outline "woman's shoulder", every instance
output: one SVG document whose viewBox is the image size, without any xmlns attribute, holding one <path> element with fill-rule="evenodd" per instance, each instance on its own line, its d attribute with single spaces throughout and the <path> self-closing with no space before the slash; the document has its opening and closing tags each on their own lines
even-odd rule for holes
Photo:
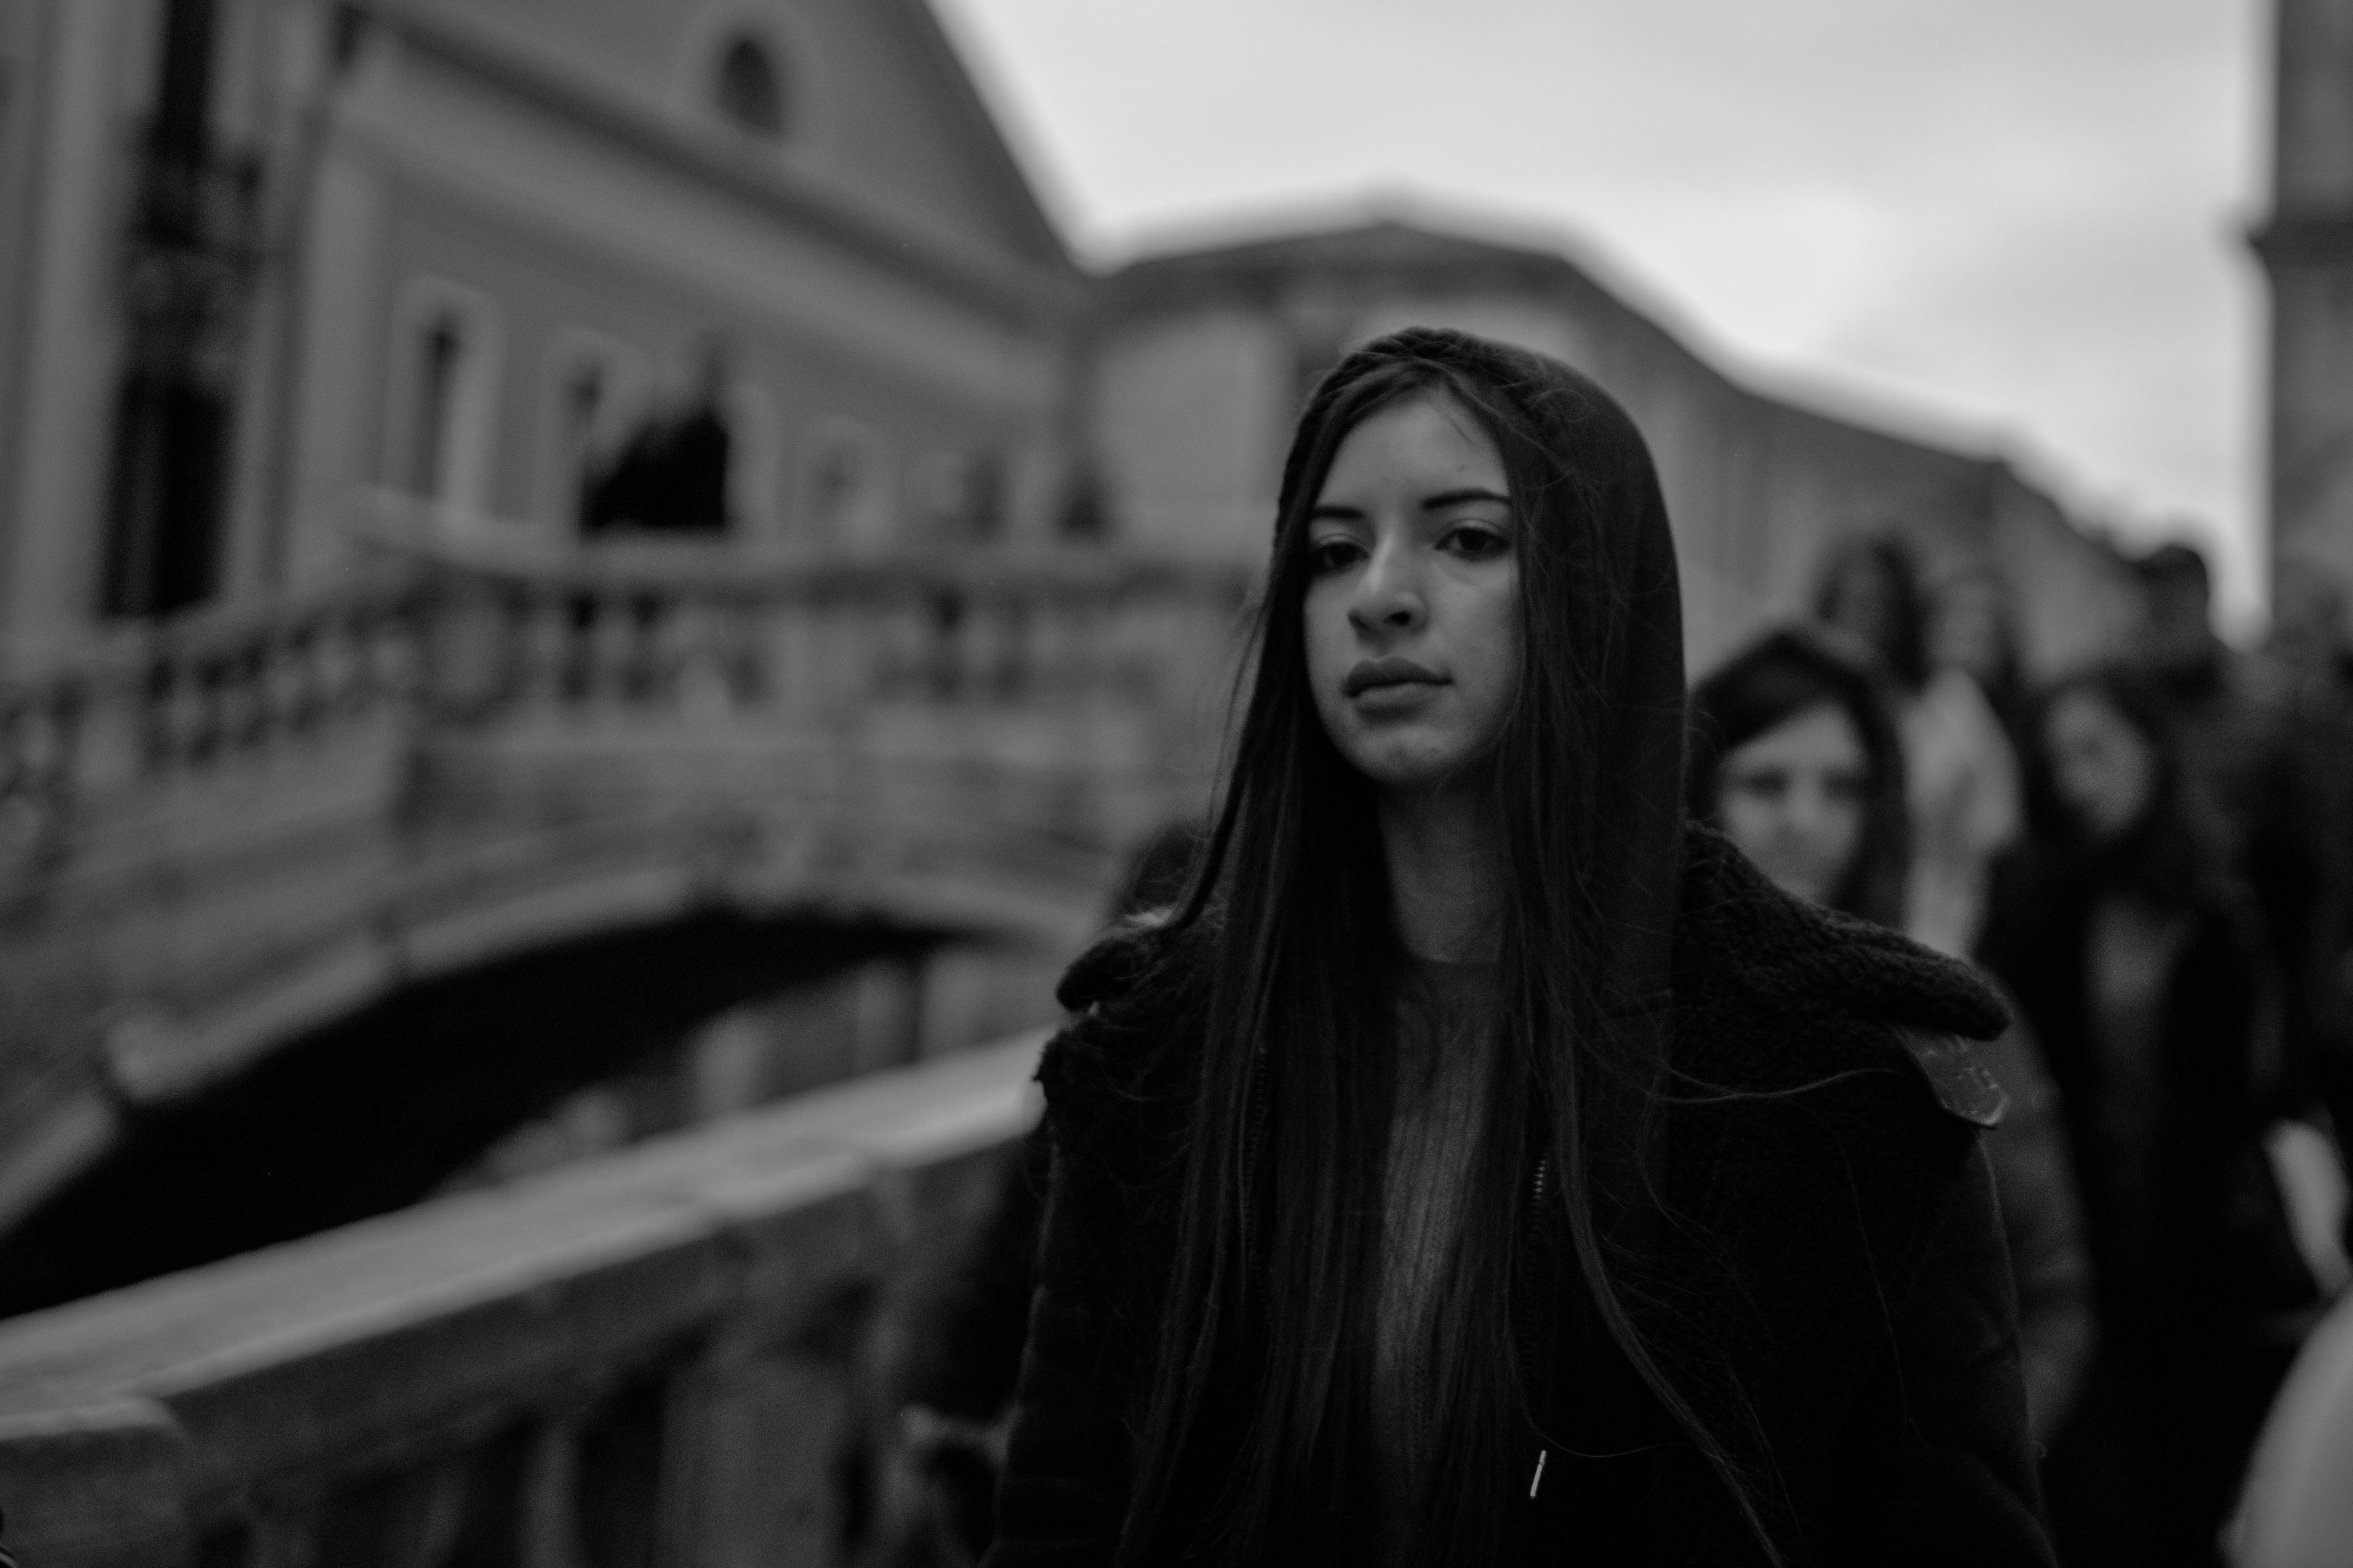
<svg viewBox="0 0 2353 1568">
<path fill-rule="evenodd" d="M 2010 1022 L 2003 1001 L 1975 971 L 1883 927 L 1813 906 L 1776 888 L 1725 839 L 1703 827 L 1692 834 L 1675 963 L 1680 1070 L 1766 1093 L 1834 1081 L 1893 1079 L 1902 1099 L 1982 1126 L 1997 1114 L 2001 1096 L 1966 1043 L 1995 1038 Z"/>
<path fill-rule="evenodd" d="M 1173 1091 L 1159 1081 L 1168 1063 L 1190 1055 L 1180 1047 L 1206 1005 L 1208 975 L 1207 952 L 1213 936 L 1214 916 L 1180 923 L 1168 910 L 1127 917 L 1104 932 L 1071 963 L 1057 987 L 1057 1000 L 1071 1016 L 1047 1047 L 1039 1074 L 1051 1113 L 1071 1112 L 1093 1123 L 1103 1116 L 1098 1105 L 1138 1105 Z"/>
</svg>

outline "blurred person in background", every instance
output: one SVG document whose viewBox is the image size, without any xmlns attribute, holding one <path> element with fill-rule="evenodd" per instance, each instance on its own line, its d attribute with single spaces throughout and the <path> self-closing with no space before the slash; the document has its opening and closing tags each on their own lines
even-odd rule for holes
<svg viewBox="0 0 2353 1568">
<path fill-rule="evenodd" d="M 1042 1123 L 1000 1158 L 985 1216 L 934 1294 L 920 1308 L 908 1337 L 907 1366 L 900 1380 L 898 1448 L 882 1485 L 873 1546 L 865 1558 L 881 1568 L 961 1568 L 978 1562 L 995 1536 L 995 1492 L 1004 1458 L 1005 1431 L 1026 1341 L 1037 1247 L 1050 1173 L 1050 1146 Z M 1206 829 L 1190 818 L 1165 824 L 1128 856 L 1110 906 L 1108 924 L 1156 921 L 1183 896 Z"/>
<path fill-rule="evenodd" d="M 1911 552 L 1893 536 L 1874 535 L 1855 539 L 1832 559 L 1823 575 L 1816 606 L 1821 620 L 1859 638 L 1876 653 L 1898 687 L 1897 726 L 1905 754 L 1913 847 L 1902 928 L 1914 939 L 1947 954 L 1966 957 L 1972 949 L 1983 920 L 1990 863 L 2015 837 L 2021 825 L 2017 760 L 2002 724 L 1973 675 L 1959 665 L 1932 668 L 1927 639 L 1929 610 Z"/>
<path fill-rule="evenodd" d="M 2082 1404 L 2044 1470 L 2063 1560 L 2073 1564 L 2211 1564 L 2219 1531 L 2261 1416 L 2294 1349 L 2273 1331 L 2278 1316 L 2310 1307 L 2317 1289 L 2298 1253 L 2263 1145 L 2277 996 L 2256 913 L 2189 791 L 2169 708 L 2154 680 L 2133 669 L 2110 666 L 2061 682 L 2040 708 L 2030 783 L 2042 831 L 2002 866 L 1980 953 L 2025 1012 L 2060 1088 L 2062 1113 L 2083 1194 L 2100 1314 L 2100 1346 Z"/>
<path fill-rule="evenodd" d="M 2327 1106 L 2341 1151 L 2353 1129 L 2353 637 L 2345 583 L 2333 565 L 2306 560 L 2283 563 L 2276 579 L 2267 656 L 2289 690 L 2286 731 L 2307 816 L 2304 839 L 2321 868 L 2312 879 L 2309 924 L 2301 956 L 2309 988 L 2304 1001 L 2315 1093 Z"/>
<path fill-rule="evenodd" d="M 2325 799 L 2327 775 L 2342 764 L 2296 740 L 2297 708 L 2291 680 L 2276 662 L 2248 657 L 2227 646 L 2213 630 L 2211 574 L 2203 555 L 2190 544 L 2170 543 L 2157 548 L 2134 564 L 2144 599 L 2135 658 L 2172 709 L 2183 787 L 2193 806 L 2219 829 L 2226 864 L 2253 895 L 2268 950 L 2279 967 L 2284 1011 L 2276 1072 L 2282 1085 L 2310 1092 L 2315 1058 L 2331 1031 L 2336 961 L 2333 910 L 2343 900 L 2332 824 L 2342 814 Z"/>
<path fill-rule="evenodd" d="M 1890 926 L 1899 923 L 1909 857 L 1904 759 L 1894 724 L 1891 685 L 1868 649 L 1836 631 L 1798 627 L 1773 632 L 1737 654 L 1694 689 L 1688 779 L 1691 816 L 1719 828 L 1784 890 L 1841 912 Z M 2027 1028 L 2015 1020 L 2003 1036 L 1975 1049 L 2010 1099 L 2001 1121 L 1986 1138 L 2018 1293 L 2021 1349 L 2032 1436 L 2046 1448 L 2071 1410 L 2089 1368 L 2095 1333 L 2090 1267 L 2083 1246 L 2078 1200 L 2058 1116 L 2057 1094 Z"/>
<path fill-rule="evenodd" d="M 1932 672 L 1957 670 L 1968 675 L 1976 684 L 2001 724 L 2014 756 L 2026 749 L 2032 700 L 2020 650 L 2010 589 L 1998 570 L 1982 563 L 1969 563 L 1947 574 L 1930 596 L 1927 634 L 1927 661 Z"/>
</svg>

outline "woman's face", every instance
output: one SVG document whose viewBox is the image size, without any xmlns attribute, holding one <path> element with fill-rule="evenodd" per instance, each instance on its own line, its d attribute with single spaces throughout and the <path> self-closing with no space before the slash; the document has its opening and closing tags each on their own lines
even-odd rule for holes
<svg viewBox="0 0 2353 1568">
<path fill-rule="evenodd" d="M 1519 531 L 1500 457 L 1475 420 L 1451 399 L 1430 394 L 1386 408 L 1366 418 L 1343 438 L 1307 524 L 1311 576 L 1303 607 L 1307 670 L 1319 716 L 1342 756 L 1384 790 L 1420 794 L 1461 779 L 1493 747 L 1515 695 L 1520 654 L 1517 597 Z"/>
<path fill-rule="evenodd" d="M 2137 824 L 2148 806 L 2156 779 L 2156 757 L 2145 737 L 2107 700 L 2094 691 L 2079 689 L 2063 694 L 2052 705 L 2043 721 L 2043 736 L 2056 793 L 2093 839 L 2106 840 L 2120 837 Z"/>
<path fill-rule="evenodd" d="M 1840 705 L 1825 701 L 1793 716 L 1734 750 L 1724 761 L 1718 794 L 1718 814 L 1726 835 L 1782 889 L 1818 904 L 1829 903 L 1852 867 L 1862 839 L 1869 783 L 1869 759 L 1854 722 Z"/>
</svg>

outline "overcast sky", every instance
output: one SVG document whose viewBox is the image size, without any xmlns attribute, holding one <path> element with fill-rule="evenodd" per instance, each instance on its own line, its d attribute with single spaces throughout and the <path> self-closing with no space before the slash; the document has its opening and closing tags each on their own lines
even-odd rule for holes
<svg viewBox="0 0 2353 1568">
<path fill-rule="evenodd" d="M 1176 240 L 1269 231 L 1380 202 L 1550 236 L 1735 374 L 1897 426 L 2006 451 L 2083 510 L 2137 536 L 2199 534 L 2221 543 L 2227 595 L 2243 612 L 2253 592 L 2252 531 L 2260 516 L 2260 279 L 2240 236 L 2260 211 L 2268 144 L 2267 8 L 2253 0 L 935 0 L 976 61 L 1055 212 L 1083 255 L 1103 261 Z"/>
</svg>

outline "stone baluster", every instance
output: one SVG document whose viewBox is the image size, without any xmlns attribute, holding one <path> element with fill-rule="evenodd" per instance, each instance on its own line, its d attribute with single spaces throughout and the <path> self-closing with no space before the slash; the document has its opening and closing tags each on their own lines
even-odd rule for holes
<svg viewBox="0 0 2353 1568">
<path fill-rule="evenodd" d="M 270 704 L 267 680 L 270 637 L 266 628 L 248 635 L 219 658 L 219 721 L 221 731 L 216 752 L 225 758 L 250 752 L 269 750 L 272 742 Z"/>
<path fill-rule="evenodd" d="M 1010 698 L 1018 682 L 1018 634 L 1021 592 L 1005 584 L 990 584 L 967 592 L 965 632 L 958 652 L 963 665 L 958 690 L 964 701 L 994 702 Z"/>
<path fill-rule="evenodd" d="M 167 657 L 157 664 L 158 681 L 153 697 L 154 724 L 160 741 L 155 760 L 164 772 L 180 772 L 200 761 L 207 752 L 214 731 L 215 696 L 202 662 L 190 657 Z"/>
<path fill-rule="evenodd" d="M 69 776 L 63 786 L 75 793 L 97 794 L 118 788 L 137 777 L 145 768 L 148 739 L 142 669 L 117 666 L 93 670 L 60 688 L 60 716 L 69 727 L 66 756 L 60 761 Z"/>
<path fill-rule="evenodd" d="M 580 1430 L 576 1416 L 560 1415 L 547 1418 L 533 1432 L 526 1449 L 518 1499 L 519 1568 L 585 1568 L 579 1535 Z"/>
<path fill-rule="evenodd" d="M 783 655 L 795 662 L 790 679 L 798 708 L 814 717 L 828 716 L 879 695 L 879 674 L 874 662 L 882 640 L 863 616 L 858 600 L 840 590 L 831 589 L 797 600 L 786 613 L 796 630 Z"/>
<path fill-rule="evenodd" d="M 593 591 L 586 598 L 587 620 L 585 627 L 583 698 L 592 708 L 626 706 L 636 661 L 637 628 L 629 595 L 623 590 L 606 586 Z"/>
<path fill-rule="evenodd" d="M 318 626 L 316 616 L 306 616 L 272 629 L 265 638 L 264 700 L 275 742 L 282 745 L 297 736 L 311 734 L 317 727 L 319 703 L 316 689 L 316 648 Z"/>
<path fill-rule="evenodd" d="M 735 684 L 730 674 L 729 603 L 709 588 L 681 591 L 663 600 L 657 631 L 663 688 L 674 710 L 686 717 L 704 720 L 723 717 L 735 707 Z"/>
<path fill-rule="evenodd" d="M 517 584 L 509 603 L 512 645 L 517 664 L 515 675 L 516 700 L 525 710 L 542 712 L 561 710 L 567 698 L 572 640 L 568 596 L 554 585 L 527 579 Z"/>
<path fill-rule="evenodd" d="M 359 618 L 353 647 L 359 656 L 354 694 L 359 710 L 374 712 L 406 705 L 424 691 L 424 675 L 421 640 L 428 607 L 418 599 L 406 596 L 392 605 L 368 607 Z"/>
</svg>

